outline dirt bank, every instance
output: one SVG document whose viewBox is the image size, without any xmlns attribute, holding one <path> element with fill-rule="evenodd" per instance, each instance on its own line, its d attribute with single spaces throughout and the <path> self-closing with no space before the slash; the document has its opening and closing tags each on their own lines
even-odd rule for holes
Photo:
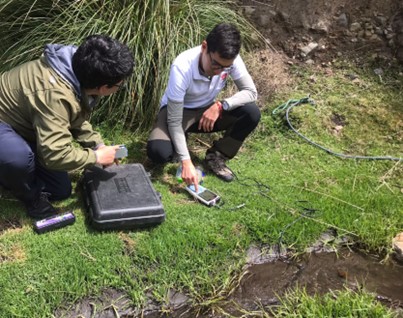
<svg viewBox="0 0 403 318">
<path fill-rule="evenodd" d="M 399 11 L 402 5 L 400 0 L 387 0 L 383 1 L 359 0 L 352 1 L 344 0 L 331 1 L 319 0 L 240 0 L 239 3 L 242 11 L 271 44 L 274 49 L 285 54 L 290 58 L 305 61 L 327 63 L 337 56 L 346 55 L 358 57 L 365 53 L 376 54 L 381 57 L 390 58 L 397 56 L 403 60 L 403 11 Z"/>
</svg>

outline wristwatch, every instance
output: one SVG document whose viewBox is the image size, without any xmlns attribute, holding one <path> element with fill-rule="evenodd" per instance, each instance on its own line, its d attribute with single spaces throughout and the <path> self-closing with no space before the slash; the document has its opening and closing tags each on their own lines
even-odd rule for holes
<svg viewBox="0 0 403 318">
<path fill-rule="evenodd" d="M 228 102 L 224 101 L 226 100 L 221 100 L 223 101 L 220 101 L 224 111 L 225 111 L 229 110 L 229 106 Z"/>
</svg>

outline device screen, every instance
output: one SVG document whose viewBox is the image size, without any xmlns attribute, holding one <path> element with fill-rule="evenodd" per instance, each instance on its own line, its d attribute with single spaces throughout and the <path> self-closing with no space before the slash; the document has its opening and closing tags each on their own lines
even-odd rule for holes
<svg viewBox="0 0 403 318">
<path fill-rule="evenodd" d="M 204 190 L 203 191 L 198 193 L 199 196 L 206 201 L 210 201 L 215 199 L 218 196 L 212 192 L 206 189 Z"/>
</svg>

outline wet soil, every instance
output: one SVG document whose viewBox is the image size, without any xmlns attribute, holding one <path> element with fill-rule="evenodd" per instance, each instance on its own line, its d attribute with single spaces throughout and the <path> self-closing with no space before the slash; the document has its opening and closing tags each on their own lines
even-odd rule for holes
<svg viewBox="0 0 403 318">
<path fill-rule="evenodd" d="M 379 259 L 343 248 L 339 252 L 306 254 L 297 261 L 281 258 L 271 262 L 251 265 L 245 269 L 239 284 L 220 306 L 227 313 L 234 317 L 242 317 L 241 310 L 250 312 L 265 308 L 268 312 L 271 307 L 280 304 L 279 299 L 285 292 L 297 287 L 305 287 L 308 295 L 322 294 L 347 288 L 351 290 L 359 290 L 363 288 L 374 295 L 375 299 L 387 306 L 403 312 L 403 265 L 390 261 L 382 265 Z M 183 318 L 206 317 L 225 317 L 218 314 L 209 312 L 202 312 L 194 306 L 190 306 L 191 300 L 185 295 L 171 291 L 168 296 L 169 304 L 161 306 L 150 300 L 146 308 L 140 309 L 130 307 L 130 301 L 124 293 L 113 290 L 107 290 L 99 297 L 85 299 L 66 310 L 60 310 L 56 313 L 56 317 L 92 317 L 96 318 L 133 317 L 145 317 L 149 318 L 164 317 L 179 317 Z"/>
<path fill-rule="evenodd" d="M 259 309 L 263 304 L 264 308 L 278 303 L 278 297 L 290 288 L 305 287 L 308 294 L 322 294 L 332 291 L 347 288 L 354 290 L 363 288 L 374 294 L 375 298 L 392 307 L 403 307 L 403 279 L 402 274 L 403 266 L 396 263 L 391 263 L 387 265 L 383 265 L 375 258 L 357 253 L 345 249 L 337 253 L 323 253 L 306 255 L 304 260 L 296 263 L 285 261 L 254 265 L 247 269 L 248 273 L 243 279 L 239 287 L 230 298 L 240 305 L 241 307 L 250 311 Z M 230 307 L 227 312 L 232 312 Z"/>
</svg>

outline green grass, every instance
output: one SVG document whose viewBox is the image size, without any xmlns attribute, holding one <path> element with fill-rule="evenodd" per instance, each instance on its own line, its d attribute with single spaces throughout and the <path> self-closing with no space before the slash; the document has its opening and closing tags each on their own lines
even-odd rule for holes
<svg viewBox="0 0 403 318">
<path fill-rule="evenodd" d="M 275 317 L 304 318 L 312 317 L 331 318 L 335 317 L 342 318 L 364 318 L 368 317 L 375 318 L 387 318 L 398 317 L 390 310 L 386 310 L 381 304 L 374 301 L 372 296 L 362 291 L 355 292 L 350 290 L 339 292 L 332 292 L 321 296 L 317 295 L 313 296 L 309 296 L 302 289 L 297 291 L 288 293 L 282 303 L 283 306 L 275 313 Z"/>
<path fill-rule="evenodd" d="M 166 303 L 168 290 L 172 288 L 189 295 L 197 307 L 219 306 L 220 297 L 224 297 L 234 285 L 233 277 L 240 277 L 247 249 L 252 244 L 284 244 L 296 253 L 301 253 L 328 228 L 336 228 L 339 235 L 347 235 L 365 249 L 385 257 L 389 255 L 391 238 L 403 229 L 402 206 L 403 171 L 401 162 L 341 159 L 328 154 L 297 137 L 288 127 L 282 115 L 272 116 L 271 111 L 289 98 L 301 98 L 310 92 L 317 103 L 316 109 L 308 105 L 294 109 L 290 119 L 301 132 L 327 147 L 350 154 L 402 156 L 401 83 L 398 71 L 387 73 L 382 82 L 367 69 L 355 70 L 351 65 L 343 65 L 329 77 L 320 70 L 297 68 L 290 74 L 295 78 L 294 96 L 275 96 L 275 100 L 264 106 L 261 124 L 230 165 L 239 177 L 239 182 L 225 183 L 208 174 L 204 185 L 223 196 L 225 204 L 220 208 L 208 208 L 193 201 L 175 180 L 176 164 L 170 164 L 163 167 L 152 167 L 146 162 L 144 149 L 147 136 L 105 126 L 99 127 L 110 143 L 124 143 L 128 146 L 130 155 L 127 162 L 143 162 L 152 171 L 152 181 L 157 191 L 161 192 L 167 217 L 163 224 L 153 229 L 122 232 L 96 232 L 87 225 L 80 191 L 77 188 L 72 198 L 58 205 L 74 211 L 78 221 L 72 226 L 42 235 L 35 235 L 20 203 L 5 199 L 0 202 L 1 220 L 17 219 L 23 228 L 9 229 L 0 235 L 0 317 L 50 317 L 57 308 L 70 305 L 86 296 L 99 295 L 103 289 L 112 287 L 127 293 L 135 305 L 141 307 L 150 295 L 161 304 Z M 286 295 L 277 311 L 279 317 L 387 317 L 393 315 L 375 302 L 373 296 L 363 291 L 358 293 L 342 292 L 313 298 L 297 292 Z M 345 117 L 347 122 L 340 135 L 333 135 L 331 117 L 335 112 Z M 204 147 L 192 136 L 192 149 L 196 162 L 202 160 Z M 348 70 L 357 73 L 362 84 L 354 84 L 344 76 Z M 305 80 L 313 74 L 317 77 L 315 83 Z M 195 136 L 209 143 L 210 139 L 203 136 Z M 256 182 L 266 185 L 271 189 L 256 186 Z M 304 208 L 314 209 L 309 215 Z"/>
</svg>

